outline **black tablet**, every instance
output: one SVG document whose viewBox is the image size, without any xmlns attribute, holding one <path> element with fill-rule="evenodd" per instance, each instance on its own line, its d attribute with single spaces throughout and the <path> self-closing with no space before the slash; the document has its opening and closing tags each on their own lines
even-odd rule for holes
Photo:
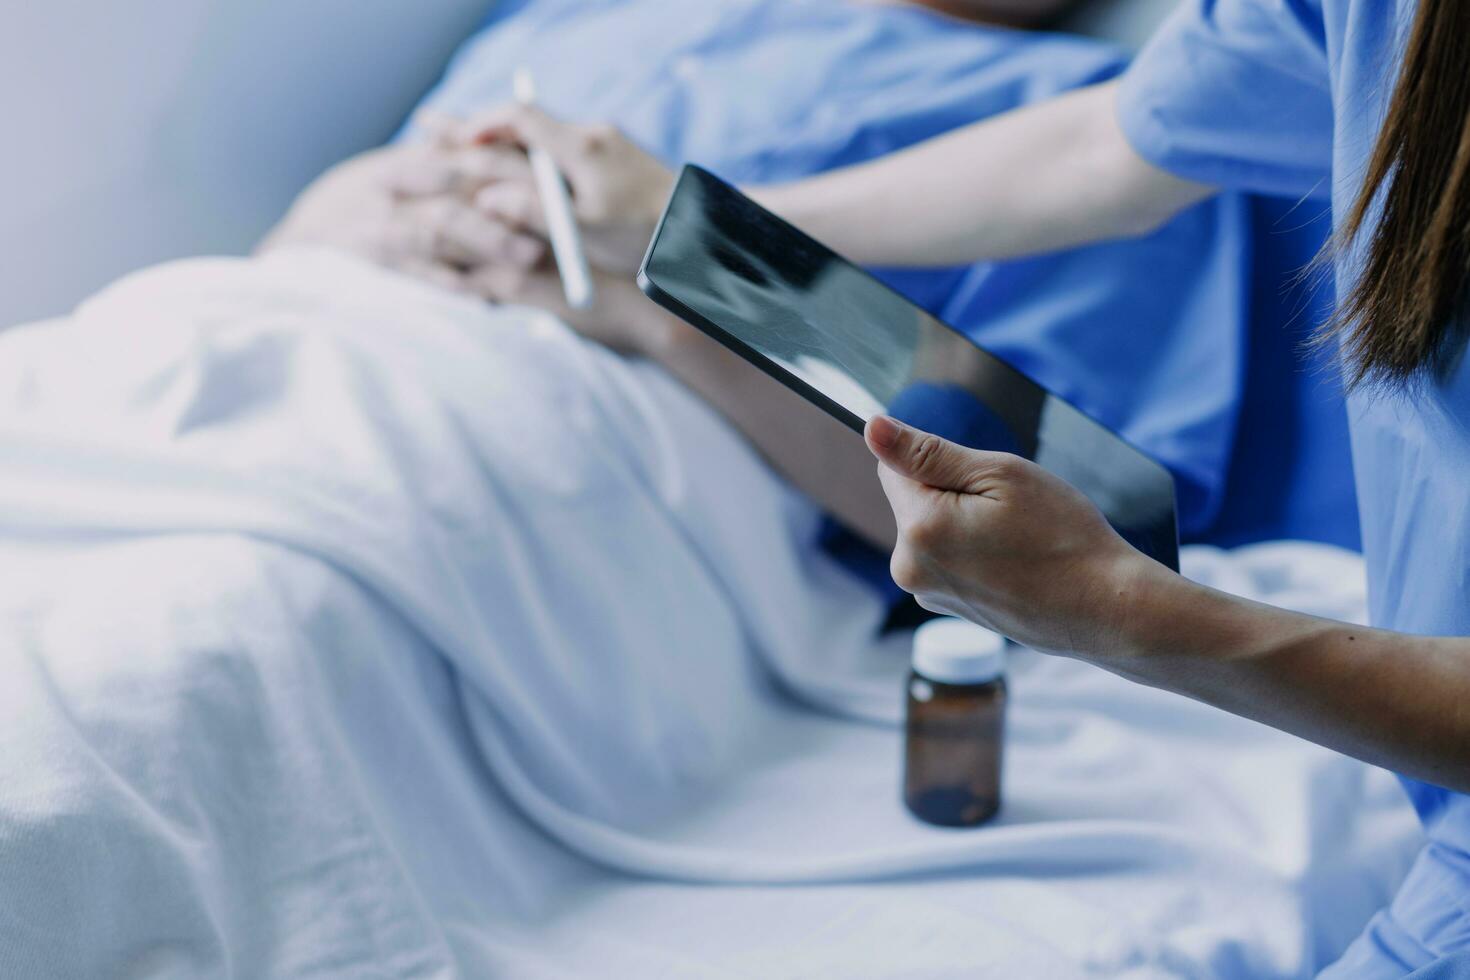
<svg viewBox="0 0 1470 980">
<path fill-rule="evenodd" d="M 859 433 L 872 415 L 884 412 L 973 448 L 1013 452 L 1033 460 L 1083 491 L 1125 538 L 1166 566 L 1179 567 L 1174 480 L 1168 470 L 1098 423 L 849 262 L 700 167 L 684 167 L 638 272 L 638 284 L 650 298 L 753 363 Z"/>
</svg>

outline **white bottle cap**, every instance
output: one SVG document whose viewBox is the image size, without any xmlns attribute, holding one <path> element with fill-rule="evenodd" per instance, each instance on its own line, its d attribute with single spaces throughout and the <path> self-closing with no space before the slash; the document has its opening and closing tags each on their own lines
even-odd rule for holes
<svg viewBox="0 0 1470 980">
<path fill-rule="evenodd" d="M 915 631 L 911 664 L 915 672 L 929 680 L 946 684 L 978 684 L 990 682 L 1003 674 L 1005 667 L 1005 638 L 995 632 L 961 619 L 942 617 L 924 623 Z"/>
</svg>

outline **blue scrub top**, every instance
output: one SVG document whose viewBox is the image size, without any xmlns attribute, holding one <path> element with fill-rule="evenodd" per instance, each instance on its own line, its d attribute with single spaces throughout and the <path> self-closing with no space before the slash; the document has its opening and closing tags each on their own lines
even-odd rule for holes
<svg viewBox="0 0 1470 980">
<path fill-rule="evenodd" d="M 1344 216 L 1355 197 L 1395 83 L 1404 40 L 1416 9 L 1414 0 L 1185 0 L 1123 79 L 1119 105 L 1120 124 L 1132 144 L 1147 160 L 1185 178 L 1226 187 L 1309 198 L 1329 193 L 1334 216 Z M 1349 397 L 1349 414 L 1373 625 L 1416 634 L 1470 635 L 1470 363 L 1462 356 L 1454 368 L 1414 397 L 1365 391 Z M 1405 778 L 1405 786 L 1425 825 L 1428 841 L 1391 906 L 1379 914 L 1329 975 L 1351 977 L 1400 976 L 1456 951 L 1470 950 L 1470 797 Z M 1352 282 L 1361 257 L 1350 252 L 1338 266 L 1338 282 Z"/>
</svg>

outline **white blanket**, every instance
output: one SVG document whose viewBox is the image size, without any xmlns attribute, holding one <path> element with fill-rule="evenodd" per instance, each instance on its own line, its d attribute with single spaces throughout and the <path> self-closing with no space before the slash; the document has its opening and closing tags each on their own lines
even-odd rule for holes
<svg viewBox="0 0 1470 980">
<path fill-rule="evenodd" d="M 928 828 L 907 819 L 896 797 L 903 638 L 876 641 L 879 604 L 813 547 L 818 513 L 771 474 L 720 418 L 653 366 L 608 354 L 535 311 L 485 308 L 324 252 L 287 252 L 261 260 L 201 260 L 162 267 L 118 283 L 65 320 L 0 334 L 0 976 L 568 975 L 841 976 L 1305 975 L 1334 955 L 1390 891 L 1416 841 L 1413 817 L 1388 776 L 1302 742 L 1074 663 L 1016 654 L 1005 809 L 998 823 L 969 833 Z M 1284 544 L 1232 555 L 1192 551 L 1191 573 L 1241 592 L 1342 616 L 1362 607 L 1357 561 L 1329 549 Z"/>
</svg>

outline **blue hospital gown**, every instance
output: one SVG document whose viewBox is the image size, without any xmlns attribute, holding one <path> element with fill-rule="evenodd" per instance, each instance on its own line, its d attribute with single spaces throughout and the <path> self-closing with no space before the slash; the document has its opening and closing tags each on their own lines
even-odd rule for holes
<svg viewBox="0 0 1470 980">
<path fill-rule="evenodd" d="M 1357 547 L 1358 529 L 1348 461 L 1346 421 L 1338 388 L 1293 355 L 1306 333 L 1308 290 L 1283 291 L 1280 285 L 1313 255 L 1326 230 L 1313 207 L 1227 195 L 1199 206 L 1144 240 L 1103 244 L 1015 262 L 920 270 L 879 270 L 890 284 L 1119 432 L 1169 467 L 1178 482 L 1181 530 L 1186 539 L 1228 544 L 1298 536 Z M 1094 40 L 966 25 L 913 7 L 826 0 L 513 0 L 498 5 L 482 31 L 465 43 L 425 104 L 463 114 L 510 98 L 510 72 L 520 63 L 533 69 L 546 107 L 567 118 L 614 122 L 666 163 L 697 162 L 736 182 L 756 183 L 794 178 L 878 156 L 991 115 L 1117 75 L 1126 63 L 1119 51 Z M 885 556 L 831 527 L 825 543 L 850 568 L 896 598 Z"/>
<path fill-rule="evenodd" d="M 1187 0 L 1145 50 L 1124 79 L 1118 110 L 1124 131 L 1143 157 L 1188 179 L 1227 187 L 1306 196 L 1328 187 L 1335 216 L 1345 214 L 1355 197 L 1393 86 L 1404 39 L 1415 9 L 1413 0 Z M 1420 634 L 1470 636 L 1470 363 L 1463 356 L 1454 367 L 1413 398 L 1364 391 L 1350 396 L 1348 407 L 1373 626 Z M 1404 778 L 1405 788 L 1423 820 L 1428 841 L 1391 906 L 1381 912 L 1328 976 L 1356 978 L 1404 975 L 1451 953 L 1470 951 L 1470 797 Z M 1339 265 L 1339 281 L 1351 281 L 1359 258 L 1350 252 Z"/>
</svg>

